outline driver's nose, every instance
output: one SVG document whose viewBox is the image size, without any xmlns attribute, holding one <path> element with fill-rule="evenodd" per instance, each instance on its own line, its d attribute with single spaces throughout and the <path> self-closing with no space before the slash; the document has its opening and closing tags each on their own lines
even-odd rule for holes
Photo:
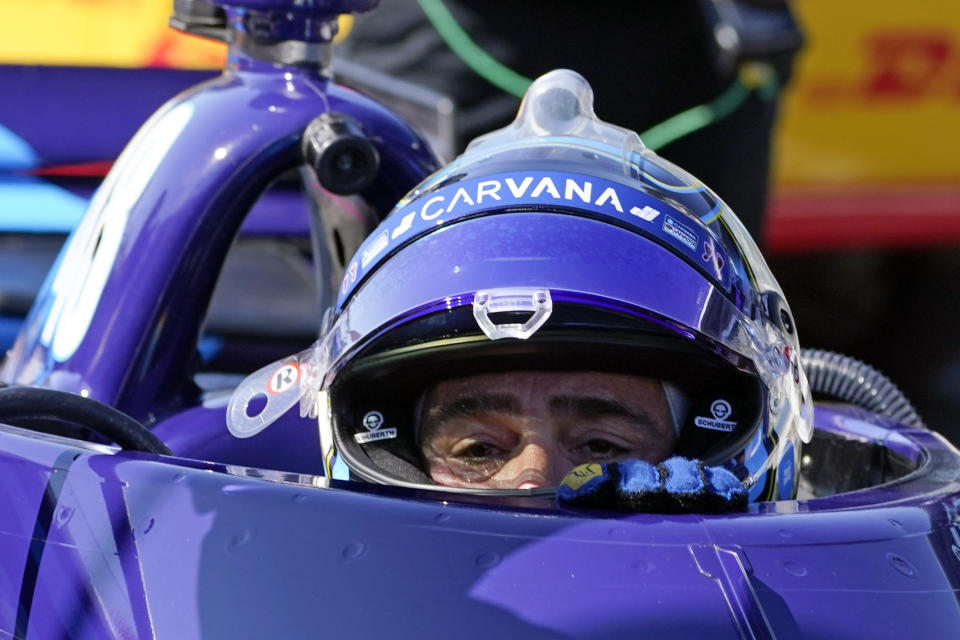
<svg viewBox="0 0 960 640">
<path fill-rule="evenodd" d="M 566 472 L 560 459 L 559 451 L 553 446 L 530 442 L 524 445 L 518 454 L 508 462 L 503 471 L 508 478 L 512 488 L 526 489 L 559 484 Z"/>
</svg>

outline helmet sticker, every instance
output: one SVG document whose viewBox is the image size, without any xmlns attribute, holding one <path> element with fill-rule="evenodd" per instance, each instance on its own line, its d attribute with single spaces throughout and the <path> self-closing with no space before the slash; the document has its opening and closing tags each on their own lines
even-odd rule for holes
<svg viewBox="0 0 960 640">
<path fill-rule="evenodd" d="M 662 228 L 664 232 L 675 238 L 692 250 L 696 248 L 698 241 L 698 235 L 688 227 L 680 222 L 673 216 L 665 216 Z"/>
<path fill-rule="evenodd" d="M 732 409 L 730 403 L 723 399 L 716 399 L 711 403 L 710 410 L 713 419 L 702 416 L 695 417 L 694 421 L 695 425 L 701 428 L 727 432 L 731 432 L 737 427 L 737 422 L 725 420 L 732 415 Z"/>
<path fill-rule="evenodd" d="M 703 243 L 703 253 L 701 257 L 704 262 L 715 262 L 718 271 L 722 271 L 724 264 L 722 255 L 716 251 L 714 244 L 711 240 L 705 240 Z"/>
<path fill-rule="evenodd" d="M 391 428 L 381 429 L 384 423 L 384 418 L 381 412 L 374 410 L 366 413 L 363 417 L 361 423 L 368 431 L 354 434 L 354 440 L 359 444 L 365 444 L 370 442 L 388 439 L 392 439 L 397 437 L 397 428 Z"/>
<path fill-rule="evenodd" d="M 651 222 L 659 216 L 661 212 L 658 210 L 646 204 L 642 209 L 636 206 L 635 206 L 630 209 L 630 213 L 648 222 Z"/>
<path fill-rule="evenodd" d="M 722 250 L 707 227 L 654 196 L 621 183 L 581 174 L 538 171 L 506 173 L 465 180 L 431 191 L 429 197 L 411 198 L 385 219 L 380 229 L 365 241 L 344 277 L 337 306 L 341 309 L 353 290 L 390 252 L 401 244 L 433 229 L 460 219 L 498 210 L 515 210 L 519 207 L 542 207 L 552 205 L 613 219 L 640 232 L 657 238 L 689 258 L 692 264 L 729 290 L 732 277 Z M 702 236 L 710 237 L 711 259 L 705 260 L 698 248 Z M 663 212 L 663 225 L 653 224 Z"/>
<path fill-rule="evenodd" d="M 325 368 L 322 355 L 323 349 L 315 345 L 306 350 L 265 366 L 250 375 L 239 384 L 232 394 L 227 409 L 227 425 L 231 434 L 239 438 L 251 437 L 264 429 L 299 402 L 301 417 L 318 417 L 318 397 L 322 372 Z"/>
<path fill-rule="evenodd" d="M 409 231 L 417 214 L 416 210 L 411 212 L 402 217 L 399 225 L 394 228 L 390 235 L 391 239 L 395 240 L 402 235 Z"/>
<path fill-rule="evenodd" d="M 356 283 L 358 272 L 358 265 L 355 259 L 351 263 L 344 274 L 343 281 L 341 288 L 341 296 L 345 295 L 350 289 L 352 285 Z M 368 250 L 365 243 L 363 250 Z"/>
<path fill-rule="evenodd" d="M 380 428 L 383 423 L 383 415 L 378 411 L 370 411 L 365 414 L 362 420 L 363 426 L 369 430 L 367 431 L 374 431 Z"/>
<path fill-rule="evenodd" d="M 291 362 L 283 365 L 273 373 L 269 379 L 267 386 L 267 392 L 274 394 L 278 394 L 283 393 L 293 387 L 299 379 L 300 373 L 299 365 L 295 362 Z"/>
<path fill-rule="evenodd" d="M 361 254 L 361 267 L 366 268 L 367 265 L 383 251 L 387 247 L 389 242 L 387 229 L 382 232 L 382 233 L 375 237 L 369 245 L 365 247 L 364 251 Z"/>
</svg>

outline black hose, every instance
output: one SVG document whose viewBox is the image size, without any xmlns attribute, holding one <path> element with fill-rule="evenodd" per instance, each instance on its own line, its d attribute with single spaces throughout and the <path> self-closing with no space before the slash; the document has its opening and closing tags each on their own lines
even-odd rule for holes
<svg viewBox="0 0 960 640">
<path fill-rule="evenodd" d="M 137 420 L 106 404 L 68 392 L 36 387 L 15 387 L 0 388 L 0 422 L 13 421 L 20 423 L 25 420 L 59 420 L 81 425 L 112 441 L 122 448 L 163 455 L 173 455 L 168 447 L 154 434 Z"/>
<path fill-rule="evenodd" d="M 801 349 L 800 355 L 812 392 L 853 404 L 906 425 L 919 428 L 926 428 L 922 420 L 900 389 L 884 375 L 869 365 L 848 356 L 824 350 Z"/>
</svg>

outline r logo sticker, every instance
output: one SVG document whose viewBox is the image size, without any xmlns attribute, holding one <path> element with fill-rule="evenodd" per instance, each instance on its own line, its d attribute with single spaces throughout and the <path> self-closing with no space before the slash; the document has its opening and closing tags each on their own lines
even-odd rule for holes
<svg viewBox="0 0 960 640">
<path fill-rule="evenodd" d="M 300 374 L 300 370 L 297 363 L 289 363 L 284 365 L 272 374 L 268 382 L 268 392 L 275 394 L 280 394 L 290 389 L 296 385 L 299 379 Z"/>
</svg>

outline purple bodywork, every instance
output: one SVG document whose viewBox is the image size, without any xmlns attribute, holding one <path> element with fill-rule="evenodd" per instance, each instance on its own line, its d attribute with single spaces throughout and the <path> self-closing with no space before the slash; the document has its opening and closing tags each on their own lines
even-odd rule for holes
<svg viewBox="0 0 960 640">
<path fill-rule="evenodd" d="M 302 131 L 313 118 L 327 111 L 344 113 L 360 121 L 380 155 L 380 172 L 374 185 L 364 195 L 384 214 L 400 197 L 438 167 L 426 143 L 380 104 L 334 83 L 316 68 L 277 65 L 252 58 L 232 46 L 225 73 L 171 99 L 149 122 L 153 137 L 130 145 L 111 173 L 132 175 L 168 122 L 189 113 L 137 199 L 127 210 L 122 239 L 82 340 L 68 358 L 56 358 L 41 333 L 57 302 L 49 284 L 41 291 L 27 324 L 6 363 L 4 379 L 10 383 L 37 384 L 88 395 L 150 422 L 192 405 L 197 397 L 189 382 L 198 336 L 221 265 L 248 211 L 264 189 L 285 172 L 301 165 L 300 142 Z"/>
<path fill-rule="evenodd" d="M 817 407 L 816 437 L 803 472 L 813 486 L 818 477 L 840 491 L 806 499 L 754 504 L 747 513 L 723 516 L 603 513 L 561 509 L 552 498 L 473 497 L 324 479 L 315 423 L 290 414 L 256 437 L 233 439 L 224 425 L 226 395 L 201 394 L 192 381 L 193 358 L 209 300 L 225 255 L 257 195 L 277 176 L 300 163 L 299 134 L 321 111 L 341 111 L 360 121 L 381 155 L 380 177 L 366 195 L 382 213 L 437 166 L 423 141 L 388 111 L 309 68 L 268 64 L 233 46 L 227 72 L 172 100 L 162 114 L 186 105 L 193 111 L 129 209 L 119 249 L 82 339 L 67 357 L 56 357 L 42 331 L 55 296 L 47 283 L 4 369 L 7 382 L 44 385 L 84 393 L 146 421 L 175 454 L 169 458 L 0 426 L 0 636 L 17 638 L 289 637 L 666 638 L 957 638 L 960 627 L 960 454 L 937 434 L 892 423 L 848 407 Z M 298 20 L 373 7 L 374 2 L 247 0 L 245 9 L 268 16 L 282 12 L 285 38 Z M 844 473 L 860 464 L 867 479 L 851 480 Z M 232 21 L 247 14 L 231 6 Z"/>
<path fill-rule="evenodd" d="M 864 638 L 885 637 L 954 638 L 960 625 L 960 494 L 958 453 L 934 433 L 865 421 L 854 412 L 819 408 L 817 429 L 894 452 L 920 466 L 910 475 L 876 487 L 822 498 L 755 504 L 747 514 L 724 516 L 590 513 L 562 510 L 549 498 L 510 499 L 412 491 L 138 453 L 97 450 L 75 442 L 57 442 L 10 428 L 0 431 L 0 473 L 6 488 L 0 500 L 0 630 L 15 637 L 314 637 L 323 633 L 356 637 L 460 637 L 567 637 Z"/>
</svg>

